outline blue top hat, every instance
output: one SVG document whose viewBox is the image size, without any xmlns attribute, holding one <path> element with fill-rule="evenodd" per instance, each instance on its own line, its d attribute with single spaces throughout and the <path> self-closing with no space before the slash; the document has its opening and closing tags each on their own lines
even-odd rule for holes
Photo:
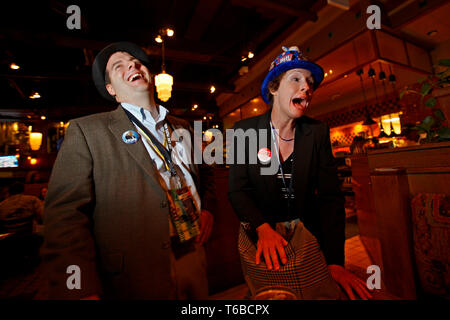
<svg viewBox="0 0 450 320">
<path fill-rule="evenodd" d="M 301 51 L 296 47 L 290 47 L 288 50 L 286 47 L 282 47 L 284 52 L 280 55 L 271 63 L 268 74 L 266 76 L 262 85 L 261 90 L 262 97 L 265 102 L 269 104 L 270 100 L 270 93 L 268 87 L 269 83 L 281 74 L 291 69 L 299 68 L 309 70 L 313 76 L 314 80 L 313 90 L 317 89 L 324 77 L 324 72 L 322 68 L 318 65 L 307 60 L 303 55 Z"/>
</svg>

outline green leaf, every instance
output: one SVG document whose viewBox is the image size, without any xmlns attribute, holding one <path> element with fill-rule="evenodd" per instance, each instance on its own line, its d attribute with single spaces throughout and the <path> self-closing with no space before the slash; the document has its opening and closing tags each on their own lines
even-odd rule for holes
<svg viewBox="0 0 450 320">
<path fill-rule="evenodd" d="M 441 109 L 436 109 L 438 110 L 435 110 L 434 114 L 439 120 L 444 121 L 445 121 L 445 116 Z"/>
<path fill-rule="evenodd" d="M 432 108 L 436 105 L 437 101 L 436 98 L 432 97 L 426 100 L 428 101 L 425 102 L 425 106 Z"/>
<path fill-rule="evenodd" d="M 432 87 L 430 83 L 426 82 L 422 84 L 421 90 L 421 94 L 424 96 L 426 96 L 430 91 Z"/>
<path fill-rule="evenodd" d="M 446 139 L 450 139 L 450 128 L 446 127 L 442 127 L 438 132 L 440 138 Z"/>
<path fill-rule="evenodd" d="M 442 59 L 441 61 L 440 59 L 438 65 L 442 66 L 446 66 L 450 67 L 450 59 Z"/>
<path fill-rule="evenodd" d="M 425 117 L 421 124 L 419 126 L 425 130 L 428 131 L 430 131 L 431 127 L 435 124 L 435 120 L 432 116 L 428 116 L 426 117 Z"/>
</svg>

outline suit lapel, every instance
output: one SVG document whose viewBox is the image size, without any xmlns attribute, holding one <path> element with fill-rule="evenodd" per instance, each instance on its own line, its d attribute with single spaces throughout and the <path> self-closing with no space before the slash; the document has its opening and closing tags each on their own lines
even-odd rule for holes
<svg viewBox="0 0 450 320">
<path fill-rule="evenodd" d="M 296 194 L 304 194 L 306 191 L 307 178 L 311 161 L 313 150 L 313 140 L 312 131 L 309 125 L 305 121 L 302 116 L 301 118 L 297 120 L 295 139 L 294 152 L 294 174 L 293 187 Z"/>
<path fill-rule="evenodd" d="M 143 137 L 141 135 L 138 142 L 133 144 L 127 144 L 123 142 L 122 137 L 123 133 L 130 130 L 137 131 L 135 126 L 133 124 L 129 119 L 120 105 L 117 109 L 110 114 L 110 119 L 109 128 L 113 134 L 118 140 L 121 147 L 125 148 L 130 155 L 142 168 L 148 175 L 154 178 L 158 183 L 159 179 L 159 176 L 156 171 L 157 171 L 149 155 L 147 150 L 144 145 L 142 141 Z"/>
</svg>

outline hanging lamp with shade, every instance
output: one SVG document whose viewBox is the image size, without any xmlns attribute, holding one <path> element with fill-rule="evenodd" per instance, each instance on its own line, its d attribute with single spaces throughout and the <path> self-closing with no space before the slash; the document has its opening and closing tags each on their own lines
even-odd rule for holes
<svg viewBox="0 0 450 320">
<path fill-rule="evenodd" d="M 166 102 L 170 99 L 172 90 L 173 82 L 173 78 L 170 74 L 166 73 L 165 66 L 165 40 L 166 36 L 172 37 L 175 32 L 171 29 L 167 29 L 165 30 L 161 30 L 159 35 L 155 39 L 156 42 L 161 43 L 162 47 L 162 72 L 155 76 L 155 83 L 158 99 L 164 102 Z"/>
</svg>

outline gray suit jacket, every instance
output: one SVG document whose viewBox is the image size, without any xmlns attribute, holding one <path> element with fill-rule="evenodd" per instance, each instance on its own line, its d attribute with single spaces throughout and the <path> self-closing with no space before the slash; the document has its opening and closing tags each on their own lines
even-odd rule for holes
<svg viewBox="0 0 450 320">
<path fill-rule="evenodd" d="M 55 163 L 50 180 L 44 211 L 45 234 L 42 254 L 49 278 L 49 298 L 54 299 L 76 299 L 96 294 L 114 298 L 169 299 L 176 297 L 170 274 L 170 250 L 168 202 L 165 192 L 160 185 L 158 173 L 141 139 L 136 144 L 127 144 L 122 141 L 122 134 L 129 130 L 136 130 L 120 106 L 115 111 L 88 116 L 71 121 Z M 213 211 L 214 195 L 211 180 L 197 184 L 202 201 L 202 208 Z M 66 269 L 72 265 L 79 266 L 81 273 L 81 289 L 68 289 L 66 283 L 69 276 Z M 186 121 L 168 116 L 168 120 L 174 128 L 190 128 Z M 196 165 L 190 165 L 195 182 L 213 176 L 207 172 L 200 177 Z"/>
</svg>

